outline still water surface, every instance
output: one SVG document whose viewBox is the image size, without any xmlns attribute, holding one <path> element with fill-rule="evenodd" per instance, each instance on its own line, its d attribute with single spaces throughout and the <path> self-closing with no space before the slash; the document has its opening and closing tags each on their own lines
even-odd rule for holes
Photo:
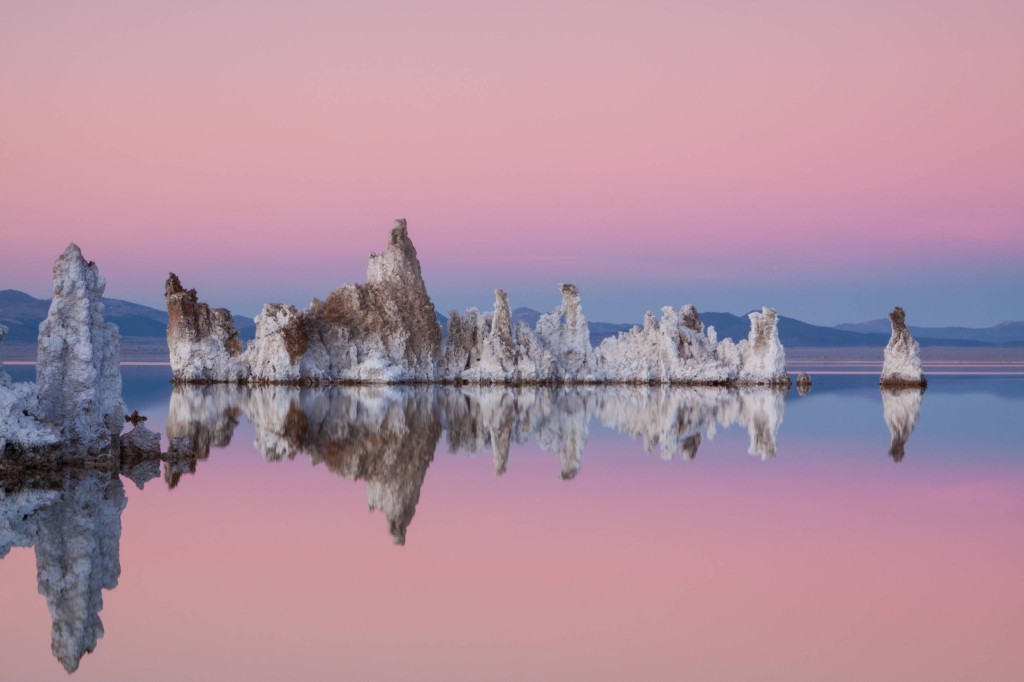
<svg viewBox="0 0 1024 682">
<path fill-rule="evenodd" d="M 809 395 L 768 390 L 595 388 L 547 390 L 170 387 L 167 367 L 125 367 L 125 399 L 164 435 L 188 439 L 189 455 L 171 463 L 143 462 L 117 476 L 91 474 L 9 484 L 0 495 L 0 680 L 66 679 L 69 667 L 77 680 L 484 679 L 845 679 L 1016 680 L 1024 668 L 1024 375 L 935 375 L 927 391 L 880 392 L 873 375 L 820 375 Z M 8 367 L 17 380 L 31 379 L 32 367 Z"/>
</svg>

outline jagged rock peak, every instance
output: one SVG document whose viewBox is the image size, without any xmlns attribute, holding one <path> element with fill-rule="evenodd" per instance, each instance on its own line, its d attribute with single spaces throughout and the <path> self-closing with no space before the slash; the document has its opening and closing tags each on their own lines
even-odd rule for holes
<svg viewBox="0 0 1024 682">
<path fill-rule="evenodd" d="M 174 381 L 238 381 L 248 377 L 248 367 L 241 361 L 242 343 L 229 310 L 222 308 L 211 309 L 209 305 L 199 300 L 195 289 L 185 289 L 175 273 L 169 273 L 165 286 L 165 297 L 168 313 L 167 338 Z"/>
<path fill-rule="evenodd" d="M 104 322 L 102 298 L 106 283 L 93 262 L 85 260 L 78 246 L 72 242 L 56 261 L 53 268 L 54 292 L 47 318 L 40 324 L 36 371 L 38 390 L 38 417 L 59 429 L 62 438 L 89 446 L 109 445 L 111 436 L 121 432 L 125 410 L 121 397 L 122 383 L 119 362 L 119 334 L 116 325 Z"/>
<path fill-rule="evenodd" d="M 701 321 L 695 306 L 689 304 L 683 306 L 680 311 L 679 316 L 680 324 L 685 327 L 696 332 L 704 332 L 704 326 L 702 321 Z"/>
<path fill-rule="evenodd" d="M 889 315 L 892 331 L 890 339 L 885 349 L 882 373 L 880 383 L 886 386 L 925 386 L 927 382 L 921 367 L 919 344 L 912 336 L 906 324 L 906 313 L 897 305 Z"/>
<path fill-rule="evenodd" d="M 413 287 L 417 294 L 426 295 L 426 288 L 422 278 L 421 269 L 416 249 L 408 235 L 407 223 L 406 219 L 397 219 L 390 233 L 388 245 L 382 253 L 370 253 L 367 271 L 367 285 L 389 284 Z"/>
</svg>

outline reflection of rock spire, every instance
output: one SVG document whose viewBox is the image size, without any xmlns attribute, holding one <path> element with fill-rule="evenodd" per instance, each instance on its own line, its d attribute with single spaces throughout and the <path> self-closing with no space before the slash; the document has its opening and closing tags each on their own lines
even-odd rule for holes
<svg viewBox="0 0 1024 682">
<path fill-rule="evenodd" d="M 776 455 L 776 437 L 783 418 L 785 392 L 780 390 L 762 389 L 740 392 L 741 410 L 741 422 L 746 426 L 750 439 L 749 454 L 760 455 L 763 460 Z"/>
<path fill-rule="evenodd" d="M 172 389 L 167 420 L 168 452 L 164 454 L 164 477 L 169 488 L 175 488 L 183 475 L 195 473 L 197 460 L 207 460 L 212 447 L 222 448 L 229 445 L 241 413 L 241 406 L 248 394 L 247 388 L 233 384 L 221 385 L 177 385 Z"/>
<path fill-rule="evenodd" d="M 895 462 L 901 462 L 904 456 L 904 446 L 915 428 L 919 418 L 925 388 L 894 388 L 882 387 L 881 392 L 884 416 L 891 435 L 890 456 Z"/>
<path fill-rule="evenodd" d="M 303 453 L 343 478 L 367 481 L 369 507 L 385 511 L 395 542 L 402 542 L 419 498 L 419 490 L 443 429 L 451 452 L 492 452 L 496 475 L 506 472 L 511 444 L 533 441 L 543 450 L 559 455 L 561 478 L 569 480 L 578 474 L 592 419 L 642 441 L 647 452 L 659 449 L 666 460 L 678 454 L 691 460 L 704 440 L 713 438 L 717 427 L 738 424 L 750 434 L 750 452 L 766 458 L 776 455 L 776 438 L 785 410 L 785 388 L 777 387 L 574 386 L 488 387 L 473 385 L 454 387 L 337 386 L 303 387 L 271 385 L 255 387 L 221 386 L 175 386 L 167 423 L 172 446 L 164 458 L 181 469 L 195 462 L 173 452 L 187 452 L 190 437 L 199 441 L 204 458 L 212 441 L 228 442 L 239 415 L 243 411 L 255 428 L 257 447 L 267 461 L 292 459 Z M 697 317 L 690 315 L 687 324 L 697 325 Z"/>
<path fill-rule="evenodd" d="M 150 431 L 144 423 L 146 417 L 140 417 L 132 430 L 120 436 L 120 473 L 134 482 L 139 489 L 143 489 L 145 483 L 159 476 L 159 471 L 161 455 L 160 444 L 160 434 Z M 133 415 L 138 416 L 136 411 Z"/>
<path fill-rule="evenodd" d="M 408 527 L 414 515 L 423 481 L 441 433 L 441 426 L 433 390 L 420 390 L 366 387 L 360 388 L 325 387 L 298 389 L 280 386 L 253 388 L 246 401 L 245 412 L 256 428 L 256 443 L 266 460 L 292 459 L 303 451 L 309 455 L 314 464 L 322 463 L 332 472 L 350 480 L 366 480 L 369 509 L 383 511 L 388 521 L 389 531 L 396 544 L 404 544 Z"/>
<path fill-rule="evenodd" d="M 62 472 L 39 487 L 39 479 L 33 479 L 33 487 L 7 492 L 8 481 L 0 489 L 0 558 L 14 545 L 35 546 L 39 591 L 46 599 L 52 618 L 52 652 L 68 672 L 75 672 L 83 655 L 92 652 L 104 632 L 99 613 L 102 608 L 102 590 L 115 588 L 120 574 L 119 551 L 122 511 L 126 504 L 124 489 L 116 474 L 93 470 L 82 473 Z"/>
</svg>

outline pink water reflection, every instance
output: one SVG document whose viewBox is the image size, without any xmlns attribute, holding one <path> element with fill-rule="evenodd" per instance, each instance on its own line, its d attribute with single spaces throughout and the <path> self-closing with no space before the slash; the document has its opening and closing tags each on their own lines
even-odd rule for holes
<svg viewBox="0 0 1024 682">
<path fill-rule="evenodd" d="M 943 452 L 917 452 L 897 466 L 882 452 L 837 451 L 834 443 L 792 437 L 780 457 L 765 463 L 745 455 L 739 438 L 723 433 L 692 462 L 664 462 L 618 437 L 592 438 L 576 480 L 560 481 L 558 458 L 530 447 L 514 448 L 507 475 L 496 478 L 490 457 L 439 452 L 427 475 L 406 547 L 392 547 L 383 515 L 367 513 L 364 483 L 345 481 L 303 460 L 264 464 L 241 433 L 170 493 L 158 479 L 141 494 L 132 487 L 123 520 L 121 584 L 104 595 L 106 636 L 85 660 L 75 679 L 438 679 L 771 679 L 1014 679 L 1024 663 L 1017 641 L 1024 632 L 1024 589 L 1018 580 L 1024 556 L 1019 540 L 1024 514 L 1020 472 L 1006 467 L 950 476 Z M 10 615 L 0 627 L 5 678 L 23 680 L 65 677 L 49 653 L 49 615 L 36 591 L 32 552 L 22 548 L 1 562 L 0 599 Z"/>
</svg>

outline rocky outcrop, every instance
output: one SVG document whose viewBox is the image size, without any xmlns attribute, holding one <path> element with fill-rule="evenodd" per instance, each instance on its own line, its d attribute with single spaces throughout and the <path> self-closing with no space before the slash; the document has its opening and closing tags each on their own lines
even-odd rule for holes
<svg viewBox="0 0 1024 682">
<path fill-rule="evenodd" d="M 523 369 L 524 378 L 532 381 L 583 382 L 598 380 L 599 376 L 590 340 L 589 326 L 583 311 L 580 297 L 577 287 L 571 284 L 558 284 L 563 299 L 560 305 L 551 312 L 541 315 L 536 325 L 534 337 L 524 344 L 524 355 L 530 366 Z"/>
<path fill-rule="evenodd" d="M 339 381 L 369 383 L 419 382 L 436 380 L 442 335 L 433 304 L 428 296 L 414 245 L 409 237 L 406 220 L 397 220 L 390 233 L 387 247 L 382 253 L 370 255 L 366 284 L 344 285 L 327 296 L 323 301 L 315 300 L 309 310 L 302 313 L 308 345 L 300 362 L 302 379 L 310 381 Z M 263 378 L 257 371 L 253 378 Z"/>
<path fill-rule="evenodd" d="M 194 291 L 185 292 L 173 276 L 168 281 L 168 305 L 172 320 L 167 330 L 176 380 L 231 382 L 247 376 L 250 383 L 340 383 L 385 384 L 415 382 L 436 382 L 496 384 L 627 383 L 733 384 L 789 386 L 784 351 L 777 335 L 777 315 L 771 307 L 750 314 L 751 335 L 737 344 L 727 339 L 719 343 L 713 327 L 706 330 L 694 306 L 663 309 L 661 319 L 648 312 L 644 325 L 592 347 L 579 292 L 573 284 L 560 284 L 561 302 L 552 312 L 541 315 L 533 330 L 523 323 L 513 324 L 507 294 L 498 288 L 492 313 L 473 309 L 449 314 L 448 333 L 443 339 L 405 220 L 397 220 L 384 252 L 370 255 L 366 284 L 344 285 L 303 311 L 280 303 L 267 304 L 257 319 L 256 337 L 242 353 L 227 310 L 220 314 L 226 324 L 219 330 L 208 307 L 198 302 Z"/>
<path fill-rule="evenodd" d="M 57 444 L 61 438 L 59 430 L 50 424 L 41 422 L 33 416 L 37 409 L 36 384 L 28 382 L 13 383 L 8 375 L 0 367 L 0 461 L 14 456 L 16 451 L 20 454 L 26 451 L 45 450 Z M 0 341 L 7 328 L 0 325 Z"/>
<path fill-rule="evenodd" d="M 889 315 L 892 328 L 891 337 L 884 351 L 884 359 L 880 385 L 892 387 L 925 387 L 927 383 L 921 367 L 919 344 L 912 336 L 905 322 L 905 311 L 897 305 Z"/>
<path fill-rule="evenodd" d="M 265 305 L 259 316 L 256 317 L 256 335 L 254 341 L 246 351 L 244 357 L 253 381 L 264 383 L 278 383 L 297 382 L 304 378 L 302 370 L 303 359 L 309 345 L 305 319 L 294 306 L 275 303 Z M 308 369 L 305 378 L 311 378 Z"/>
<path fill-rule="evenodd" d="M 714 329 L 710 328 L 707 334 L 695 307 L 687 304 L 678 313 L 671 307 L 663 307 L 660 320 L 651 312 L 646 313 L 643 328 L 635 327 L 630 331 L 604 340 L 596 350 L 601 376 L 608 381 L 646 383 L 725 384 L 735 379 L 735 371 L 719 357 Z"/>
<path fill-rule="evenodd" d="M 747 339 L 741 341 L 738 345 L 739 364 L 737 368 L 737 383 L 743 385 L 768 385 L 789 387 L 791 380 L 785 370 L 785 353 L 779 338 L 777 326 L 778 320 L 777 312 L 772 308 L 764 307 L 761 312 L 751 312 L 748 316 L 751 322 L 751 329 Z"/>
<path fill-rule="evenodd" d="M 752 327 L 749 338 L 737 345 L 727 339 L 719 343 L 713 327 L 706 330 L 694 306 L 683 306 L 678 313 L 671 307 L 663 307 L 661 319 L 649 311 L 642 326 L 604 340 L 597 348 L 591 348 L 589 330 L 576 286 L 562 284 L 562 302 L 553 312 L 542 315 L 533 331 L 523 324 L 511 326 L 508 299 L 504 291 L 497 289 L 494 312 L 483 313 L 471 308 L 462 315 L 452 312 L 439 366 L 441 380 L 457 383 L 531 384 L 536 383 L 653 383 L 703 385 L 725 385 L 729 384 L 787 386 L 791 382 L 785 370 L 785 354 L 777 335 L 777 315 L 770 307 L 750 315 Z"/>
<path fill-rule="evenodd" d="M 213 310 L 198 301 L 194 290 L 184 291 L 173 274 L 168 281 L 166 295 L 169 313 L 168 340 L 176 382 L 228 382 L 248 379 L 252 383 L 321 383 L 338 382 L 387 383 L 436 381 L 441 353 L 441 329 L 423 280 L 416 251 L 408 235 L 406 220 L 397 220 L 390 234 L 388 246 L 382 253 L 370 255 L 366 284 L 344 285 L 321 300 L 315 299 L 308 310 L 300 311 L 293 306 L 276 303 L 267 304 L 256 320 L 256 337 L 244 352 L 227 310 Z"/>
<path fill-rule="evenodd" d="M 165 285 L 165 297 L 168 313 L 167 339 L 173 378 L 177 382 L 227 382 L 242 381 L 249 376 L 249 367 L 241 358 L 243 347 L 229 310 L 222 308 L 211 309 L 209 305 L 198 300 L 196 289 L 185 290 L 175 273 L 170 273 Z"/>
<path fill-rule="evenodd" d="M 122 431 L 125 408 L 121 396 L 122 383 L 119 362 L 119 335 L 116 325 L 104 322 L 102 297 L 106 284 L 94 263 L 86 261 L 75 244 L 71 244 L 54 264 L 54 294 L 47 318 L 40 324 L 36 370 L 38 403 L 33 414 L 40 420 L 51 424 L 58 429 L 63 440 L 81 443 L 90 449 L 110 446 L 112 437 Z"/>
</svg>

